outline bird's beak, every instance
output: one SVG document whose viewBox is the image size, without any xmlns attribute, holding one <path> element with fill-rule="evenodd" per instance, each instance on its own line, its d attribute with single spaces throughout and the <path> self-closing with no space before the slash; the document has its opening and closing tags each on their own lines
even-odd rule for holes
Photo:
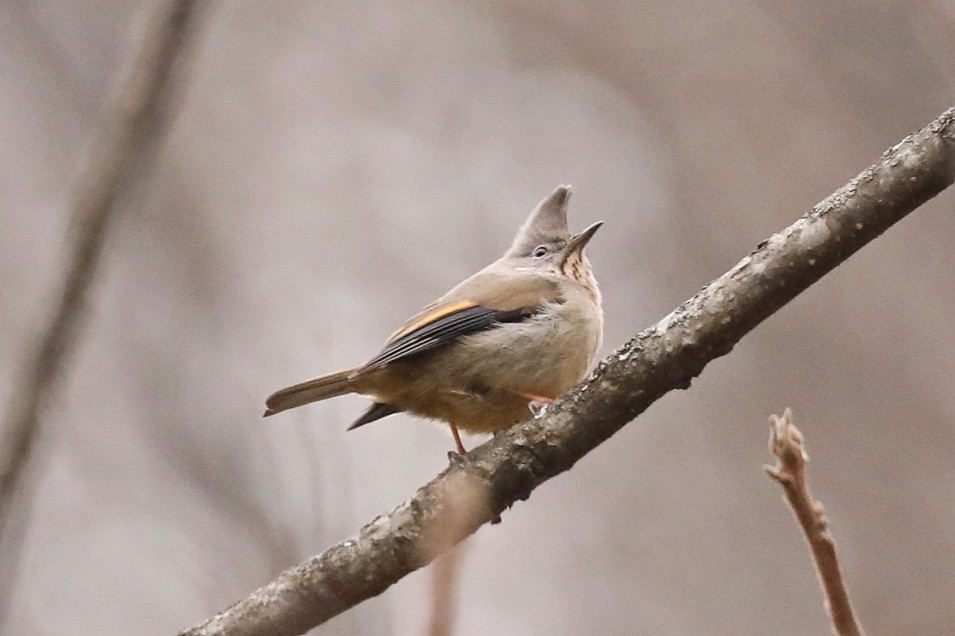
<svg viewBox="0 0 955 636">
<path fill-rule="evenodd" d="M 587 229 L 572 238 L 565 247 L 564 252 L 567 256 L 576 252 L 581 252 L 591 239 L 599 228 L 602 226 L 603 222 L 597 222 L 588 227 Z"/>
</svg>

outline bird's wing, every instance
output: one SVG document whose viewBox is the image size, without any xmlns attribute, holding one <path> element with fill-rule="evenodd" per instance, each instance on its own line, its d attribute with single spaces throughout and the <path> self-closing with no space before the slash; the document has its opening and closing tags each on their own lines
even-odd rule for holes
<svg viewBox="0 0 955 636">
<path fill-rule="evenodd" d="M 520 275 L 507 276 L 488 272 L 481 272 L 452 290 L 438 301 L 422 310 L 391 336 L 380 353 L 358 370 L 359 374 L 407 357 L 444 345 L 461 337 L 491 328 L 500 323 L 519 322 L 533 315 L 545 301 L 555 300 L 557 294 L 556 285 L 542 278 Z"/>
<path fill-rule="evenodd" d="M 440 346 L 463 336 L 481 331 L 503 322 L 515 322 L 525 319 L 521 309 L 506 311 L 495 310 L 465 301 L 453 305 L 437 308 L 429 315 L 423 317 L 394 337 L 386 344 L 382 351 L 360 369 L 359 373 L 381 367 L 387 364 Z"/>
</svg>

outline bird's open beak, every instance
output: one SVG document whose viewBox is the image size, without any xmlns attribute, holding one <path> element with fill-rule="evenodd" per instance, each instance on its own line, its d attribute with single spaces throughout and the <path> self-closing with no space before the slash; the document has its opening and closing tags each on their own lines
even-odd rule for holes
<svg viewBox="0 0 955 636">
<path fill-rule="evenodd" d="M 603 222 L 597 222 L 588 227 L 587 229 L 572 238 L 566 245 L 564 252 L 568 255 L 578 251 L 582 251 L 594 235 L 598 229 L 602 226 Z"/>
</svg>

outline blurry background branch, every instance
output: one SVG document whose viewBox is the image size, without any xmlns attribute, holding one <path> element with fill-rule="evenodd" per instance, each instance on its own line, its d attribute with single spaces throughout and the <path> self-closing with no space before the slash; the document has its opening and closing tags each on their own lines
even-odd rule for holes
<svg viewBox="0 0 955 636">
<path fill-rule="evenodd" d="M 70 233 L 66 242 L 62 281 L 49 315 L 43 320 L 35 343 L 14 380 L 0 438 L 0 538 L 10 525 L 14 499 L 28 463 L 31 449 L 38 436 L 41 418 L 77 340 L 88 297 L 108 230 L 117 210 L 135 187 L 155 156 L 168 129 L 181 91 L 182 67 L 188 60 L 203 4 L 197 0 L 173 0 L 162 4 L 153 18 L 131 75 L 118 96 L 105 130 L 77 186 L 72 206 Z M 7 550 L 17 550 L 17 545 L 6 545 Z M 11 576 L 11 568 L 5 567 L 6 577 Z M 4 585 L 6 595 L 13 586 Z"/>
<path fill-rule="evenodd" d="M 429 536 L 441 535 L 445 546 L 459 542 L 519 500 L 526 499 L 538 485 L 569 468 L 671 389 L 687 388 L 708 362 L 729 352 L 746 333 L 907 214 L 951 184 L 955 175 L 955 109 L 949 109 L 927 127 L 891 148 L 874 164 L 787 228 L 760 244 L 752 253 L 652 327 L 634 337 L 605 360 L 587 382 L 559 400 L 541 419 L 522 423 L 495 436 L 419 490 L 411 499 L 362 528 L 359 534 L 283 573 L 274 581 L 203 624 L 182 633 L 191 636 L 225 634 L 245 636 L 299 634 L 380 593 L 407 574 L 429 563 L 436 555 L 420 548 Z"/>
<path fill-rule="evenodd" d="M 462 562 L 461 547 L 453 546 L 435 560 L 431 569 L 431 610 L 427 636 L 449 636 L 454 633 L 454 628 L 457 581 Z"/>
<path fill-rule="evenodd" d="M 782 416 L 771 416 L 770 450 L 778 457 L 775 466 L 765 466 L 766 472 L 783 487 L 787 499 L 805 535 L 813 556 L 819 579 L 826 597 L 826 605 L 836 634 L 840 636 L 862 636 L 863 632 L 855 616 L 841 572 L 836 552 L 834 539 L 829 527 L 822 504 L 814 500 L 810 491 L 805 469 L 808 460 L 802 435 L 793 423 L 791 411 L 787 408 Z"/>
</svg>

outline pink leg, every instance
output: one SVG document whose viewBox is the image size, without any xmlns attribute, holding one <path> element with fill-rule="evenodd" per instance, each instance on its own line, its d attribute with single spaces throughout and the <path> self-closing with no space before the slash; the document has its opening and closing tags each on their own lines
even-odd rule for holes
<svg viewBox="0 0 955 636">
<path fill-rule="evenodd" d="M 456 446 L 458 454 L 463 455 L 467 452 L 462 443 L 457 427 L 453 423 L 449 422 L 449 424 Z"/>
<path fill-rule="evenodd" d="M 553 403 L 554 398 L 536 395 L 530 393 L 518 392 L 516 394 L 527 399 L 532 402 L 536 402 L 540 404 L 545 405 Z"/>
</svg>

